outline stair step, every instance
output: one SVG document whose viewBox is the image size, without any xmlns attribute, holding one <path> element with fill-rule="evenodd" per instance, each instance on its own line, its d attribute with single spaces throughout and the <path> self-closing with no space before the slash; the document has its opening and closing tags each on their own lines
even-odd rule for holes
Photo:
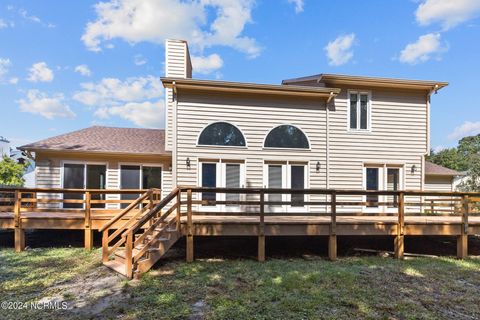
<svg viewBox="0 0 480 320">
<path fill-rule="evenodd" d="M 126 270 L 125 264 L 119 261 L 115 260 L 112 260 L 102 263 L 107 267 L 125 276 L 126 276 L 125 268 Z"/>
<path fill-rule="evenodd" d="M 126 255 L 126 251 L 124 249 L 122 250 L 118 250 L 113 254 L 117 257 L 120 257 L 121 259 L 125 259 Z M 144 247 L 139 245 L 140 246 L 135 247 L 132 251 L 132 256 L 134 256 Z M 141 248 L 137 249 L 139 247 Z"/>
</svg>

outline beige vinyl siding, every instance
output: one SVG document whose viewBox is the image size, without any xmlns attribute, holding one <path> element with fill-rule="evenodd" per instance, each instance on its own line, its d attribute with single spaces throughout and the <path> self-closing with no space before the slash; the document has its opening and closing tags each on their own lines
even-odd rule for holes
<svg viewBox="0 0 480 320">
<path fill-rule="evenodd" d="M 191 78 L 192 74 L 192 69 L 187 42 L 180 40 L 166 40 L 165 49 L 165 57 L 166 61 L 165 73 L 166 77 L 185 78 Z M 172 151 L 172 89 L 166 89 L 165 99 L 166 103 L 166 130 L 165 134 L 166 141 L 165 150 Z"/>
<path fill-rule="evenodd" d="M 320 99 L 304 99 L 300 101 L 296 98 L 268 96 L 251 96 L 234 94 L 224 95 L 220 94 L 190 93 L 180 92 L 177 109 L 178 125 L 178 137 L 177 143 L 178 185 L 199 186 L 198 167 L 200 159 L 244 160 L 246 176 L 245 187 L 261 187 L 265 186 L 264 175 L 264 162 L 269 160 L 298 161 L 307 164 L 306 173 L 309 177 L 309 188 L 326 188 L 326 163 L 325 159 L 326 151 L 326 126 L 325 101 Z M 239 128 L 244 135 L 247 144 L 246 148 L 236 147 L 196 146 L 199 134 L 207 125 L 219 121 L 229 122 Z M 289 124 L 299 127 L 307 136 L 310 142 L 311 150 L 293 150 L 267 149 L 263 148 L 264 139 L 271 129 L 283 124 Z M 186 157 L 191 158 L 191 169 L 186 168 Z M 321 164 L 321 168 L 319 172 L 314 171 L 318 160 Z"/>
<path fill-rule="evenodd" d="M 431 176 L 427 175 L 425 178 L 425 185 L 424 187 L 425 191 L 445 191 L 447 192 L 454 191 L 453 184 L 453 177 L 449 176 Z"/>
<path fill-rule="evenodd" d="M 422 160 L 427 150 L 427 117 L 426 92 L 384 89 L 369 89 L 361 88 L 360 91 L 367 91 L 371 93 L 370 109 L 371 107 L 371 128 L 366 132 L 349 130 L 348 107 L 348 90 L 358 90 L 358 88 L 350 88 L 344 87 L 335 100 L 335 111 L 330 113 L 330 162 L 329 187 L 339 189 L 364 189 L 363 167 L 370 164 L 379 166 L 398 165 L 403 166 L 403 179 L 401 186 L 407 190 L 420 190 L 422 186 Z M 343 197 L 342 200 L 349 201 L 361 200 L 360 197 Z M 415 173 L 411 173 L 411 168 L 414 164 L 417 169 Z M 347 207 L 343 210 L 351 210 L 353 207 Z M 411 198 L 412 201 L 419 200 Z"/>
<path fill-rule="evenodd" d="M 263 161 L 274 160 L 304 161 L 309 163 L 309 188 L 327 188 L 326 159 L 326 113 L 324 100 L 253 95 L 253 96 L 188 91 L 179 92 L 177 108 L 178 133 L 178 185 L 198 185 L 198 159 L 244 159 L 246 164 L 246 187 L 261 187 L 265 186 Z M 422 186 L 422 160 L 427 149 L 426 137 L 427 125 L 426 93 L 422 92 L 395 90 L 371 90 L 371 132 L 348 132 L 347 94 L 348 88 L 342 88 L 342 92 L 335 100 L 334 107 L 329 110 L 329 188 L 346 189 L 364 189 L 364 176 L 363 169 L 365 164 L 377 164 L 381 166 L 395 165 L 403 168 L 403 180 L 400 186 L 409 190 L 419 190 Z M 227 121 L 238 127 L 244 133 L 247 143 L 247 148 L 213 147 L 196 146 L 198 136 L 204 127 L 215 121 Z M 291 124 L 300 127 L 311 141 L 311 151 L 282 150 L 267 150 L 263 148 L 263 142 L 267 134 L 272 128 L 282 124 Z M 186 169 L 186 157 L 191 158 L 191 169 Z M 315 171 L 316 161 L 321 163 L 320 173 Z M 410 170 L 414 164 L 417 169 L 414 174 Z M 358 198 L 349 198 L 353 200 L 363 200 Z"/>
</svg>

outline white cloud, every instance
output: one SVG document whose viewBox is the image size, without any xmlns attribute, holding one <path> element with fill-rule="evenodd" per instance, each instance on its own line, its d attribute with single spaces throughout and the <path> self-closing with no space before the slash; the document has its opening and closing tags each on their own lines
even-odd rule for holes
<svg viewBox="0 0 480 320">
<path fill-rule="evenodd" d="M 298 13 L 303 12 L 304 10 L 304 0 L 288 0 L 289 3 L 294 4 L 295 8 L 295 12 Z"/>
<path fill-rule="evenodd" d="M 165 39 L 170 38 L 187 39 L 194 50 L 202 52 L 203 48 L 219 45 L 231 47 L 245 53 L 250 57 L 259 56 L 261 49 L 254 39 L 243 35 L 245 25 L 251 22 L 251 13 L 255 0 L 201 0 L 197 1 L 165 0 L 113 0 L 109 2 L 100 2 L 95 5 L 95 9 L 97 16 L 96 20 L 87 24 L 85 31 L 81 38 L 88 49 L 94 51 L 100 51 L 102 42 L 118 38 L 133 44 L 144 41 L 156 43 L 163 43 Z"/>
<path fill-rule="evenodd" d="M 217 54 L 212 54 L 208 56 L 192 56 L 192 65 L 193 71 L 202 74 L 208 74 L 219 69 L 223 66 L 223 61 L 219 55 Z"/>
<path fill-rule="evenodd" d="M 440 23 L 445 31 L 480 15 L 480 0 L 423 0 L 416 11 L 416 20 L 421 25 L 429 25 L 435 23 Z"/>
<path fill-rule="evenodd" d="M 61 94 L 56 94 L 50 97 L 46 94 L 38 90 L 32 89 L 34 90 L 28 90 L 26 99 L 21 99 L 15 102 L 19 104 L 21 112 L 26 112 L 34 114 L 38 114 L 48 119 L 53 119 L 57 117 L 68 118 L 73 118 L 76 116 L 69 106 L 63 103 L 65 97 Z"/>
<path fill-rule="evenodd" d="M 94 106 L 98 107 L 129 102 L 158 98 L 162 96 L 164 90 L 161 81 L 156 77 L 151 75 L 144 77 L 130 77 L 123 81 L 116 78 L 104 78 L 97 83 L 82 83 L 81 86 L 83 90 L 75 93 L 73 96 L 74 99 L 88 106 Z"/>
<path fill-rule="evenodd" d="M 429 33 L 419 37 L 416 42 L 408 44 L 400 53 L 399 60 L 404 63 L 412 64 L 416 64 L 420 62 L 425 62 L 431 59 L 433 55 L 438 55 L 438 54 L 447 50 L 447 46 L 442 46 L 441 41 L 441 35 L 438 33 Z"/>
<path fill-rule="evenodd" d="M 353 56 L 353 50 L 351 50 L 355 40 L 355 33 L 350 34 L 337 37 L 334 41 L 329 42 L 324 49 L 329 60 L 329 65 L 335 66 L 339 66 L 344 64 L 351 60 Z"/>
<path fill-rule="evenodd" d="M 448 135 L 449 140 L 457 140 L 466 136 L 470 136 L 480 134 L 480 121 L 474 122 L 469 121 L 465 121 L 463 124 L 455 128 L 453 132 Z"/>
<path fill-rule="evenodd" d="M 437 153 L 443 150 L 448 149 L 446 147 L 442 145 L 439 145 L 433 148 L 433 152 Z"/>
<path fill-rule="evenodd" d="M 54 75 L 52 70 L 48 68 L 47 64 L 44 62 L 40 62 L 33 64 L 31 68 L 29 70 L 29 76 L 26 80 L 33 82 L 50 82 L 54 79 Z"/>
<path fill-rule="evenodd" d="M 0 59 L 0 82 L 3 78 L 8 72 L 11 65 L 11 61 L 9 59 L 1 58 Z"/>
<path fill-rule="evenodd" d="M 47 22 L 42 21 L 40 18 L 34 15 L 30 15 L 26 10 L 21 8 L 21 9 L 18 10 L 18 14 L 23 18 L 26 20 L 42 25 L 44 27 L 50 28 L 54 28 L 56 27 L 53 23 Z M 12 5 L 10 10 L 9 8 L 10 11 L 14 9 L 14 8 Z"/>
<path fill-rule="evenodd" d="M 105 119 L 111 116 L 117 116 L 126 120 L 130 121 L 136 125 L 141 127 L 152 128 L 159 128 L 164 126 L 164 103 L 161 101 L 154 102 L 146 101 L 144 102 L 131 102 L 121 106 L 105 107 L 99 109 L 94 113 L 97 117 Z"/>
<path fill-rule="evenodd" d="M 139 66 L 143 65 L 147 63 L 147 59 L 142 56 L 141 54 L 138 54 L 134 56 L 134 64 L 138 66 Z"/>
<path fill-rule="evenodd" d="M 159 98 L 163 97 L 164 90 L 163 86 L 159 78 L 151 75 L 143 77 L 132 77 L 122 80 L 115 78 L 105 78 L 96 83 L 81 83 L 82 90 L 77 92 L 73 95 L 73 99 L 94 109 L 94 116 L 104 119 L 112 117 L 119 117 L 142 127 L 156 128 L 164 126 L 164 104 Z"/>
<path fill-rule="evenodd" d="M 14 78 L 11 78 L 7 81 L 11 84 L 17 84 L 19 80 L 17 77 L 12 77 Z"/>
<path fill-rule="evenodd" d="M 73 70 L 83 76 L 87 76 L 87 77 L 91 76 L 92 73 L 88 66 L 84 64 L 74 67 L 76 68 Z"/>
<path fill-rule="evenodd" d="M 7 22 L 6 22 L 2 19 L 0 19 L 0 29 L 7 28 L 9 26 Z"/>
</svg>

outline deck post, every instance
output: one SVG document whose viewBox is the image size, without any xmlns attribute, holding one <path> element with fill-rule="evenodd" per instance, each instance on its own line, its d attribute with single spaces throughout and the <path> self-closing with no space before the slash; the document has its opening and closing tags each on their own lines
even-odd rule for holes
<svg viewBox="0 0 480 320">
<path fill-rule="evenodd" d="M 15 248 L 15 252 L 20 252 L 24 250 L 25 248 L 25 231 L 26 230 L 22 229 L 21 222 L 21 198 L 22 194 L 19 190 L 15 190 L 14 216 L 14 228 Z"/>
<path fill-rule="evenodd" d="M 109 234 L 109 230 L 108 228 L 104 230 L 102 234 L 102 262 L 104 263 L 109 261 L 109 253 L 108 255 L 109 249 L 108 242 Z"/>
<path fill-rule="evenodd" d="M 336 224 L 336 193 L 337 192 L 333 191 L 330 196 L 331 198 L 331 217 L 330 230 L 328 247 L 328 251 L 329 259 L 334 262 L 337 258 L 337 245 Z"/>
<path fill-rule="evenodd" d="M 457 236 L 457 258 L 464 259 L 468 257 L 468 223 L 469 203 L 469 199 L 467 195 L 462 195 L 462 217 L 461 230 L 461 234 Z"/>
<path fill-rule="evenodd" d="M 399 259 L 403 259 L 404 257 L 404 227 L 405 217 L 404 196 L 404 192 L 400 192 L 399 194 L 398 209 L 398 215 L 397 234 L 394 241 L 394 254 L 395 258 Z"/>
<path fill-rule="evenodd" d="M 187 229 L 186 250 L 186 261 L 189 262 L 193 262 L 194 258 L 193 236 L 193 231 L 192 210 L 192 190 L 191 188 L 187 190 Z"/>
<path fill-rule="evenodd" d="M 179 189 L 176 196 L 176 206 L 177 204 L 176 213 L 176 230 L 180 232 L 181 230 L 181 193 Z"/>
<path fill-rule="evenodd" d="M 265 261 L 265 228 L 264 213 L 264 209 L 265 195 L 264 190 L 260 190 L 260 203 L 259 214 L 260 212 L 258 231 L 258 261 L 262 262 Z"/>
<path fill-rule="evenodd" d="M 132 278 L 132 274 L 133 266 L 132 262 L 133 258 L 133 231 L 128 233 L 125 246 L 125 267 L 126 277 L 131 278 Z"/>
<path fill-rule="evenodd" d="M 86 250 L 92 250 L 93 248 L 93 231 L 91 228 L 91 193 L 88 191 L 86 191 L 85 196 L 85 214 L 84 235 L 84 246 Z"/>
</svg>

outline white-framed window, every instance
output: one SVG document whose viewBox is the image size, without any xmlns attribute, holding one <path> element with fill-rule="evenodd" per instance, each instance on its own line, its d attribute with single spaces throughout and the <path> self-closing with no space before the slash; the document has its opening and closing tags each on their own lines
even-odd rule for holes
<svg viewBox="0 0 480 320">
<path fill-rule="evenodd" d="M 272 188 L 276 189 L 280 188 L 295 189 L 303 189 L 308 188 L 308 162 L 286 161 L 287 162 L 270 161 L 265 161 L 264 166 L 264 186 L 267 188 Z M 268 194 L 266 198 L 268 202 L 275 202 L 292 201 L 292 206 L 278 205 L 269 205 L 268 210 L 273 212 L 290 211 L 297 211 L 305 208 L 306 195 L 302 194 Z"/>
<path fill-rule="evenodd" d="M 213 159 L 199 159 L 199 174 L 198 181 L 200 186 L 205 187 L 210 187 L 241 188 L 245 187 L 245 163 L 243 160 Z M 242 195 L 233 193 L 218 193 L 205 191 L 200 194 L 200 199 L 203 200 L 230 201 L 242 201 Z M 205 205 L 202 207 L 210 207 L 216 210 L 237 211 L 242 207 L 235 204 L 229 204 L 227 205 L 216 205 L 218 206 Z"/>
<path fill-rule="evenodd" d="M 361 131 L 371 131 L 371 93 L 367 91 L 359 91 L 349 90 L 348 93 L 348 131 L 354 131 L 358 130 Z"/>
<path fill-rule="evenodd" d="M 373 165 L 365 164 L 363 170 L 363 186 L 364 190 L 368 190 L 381 191 L 381 190 L 396 191 L 404 189 L 404 166 L 397 164 L 371 164 Z M 388 196 L 368 195 L 363 197 L 363 202 L 364 201 L 373 203 L 364 207 L 364 211 L 376 211 L 380 210 L 389 211 L 395 211 L 398 206 L 398 196 Z M 388 203 L 388 205 L 382 205 L 374 204 L 380 202 Z"/>
</svg>

